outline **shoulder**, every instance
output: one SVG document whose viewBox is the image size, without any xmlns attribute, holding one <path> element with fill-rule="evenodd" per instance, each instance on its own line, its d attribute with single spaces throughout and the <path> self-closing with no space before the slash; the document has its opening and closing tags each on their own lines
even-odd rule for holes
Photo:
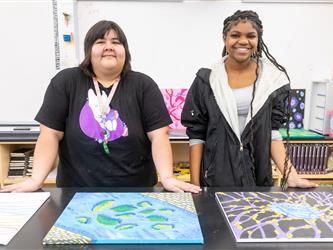
<svg viewBox="0 0 333 250">
<path fill-rule="evenodd" d="M 74 67 L 72 68 L 67 68 L 60 71 L 52 78 L 51 82 L 53 82 L 56 84 L 64 84 L 78 80 L 82 80 L 82 78 L 87 78 L 87 77 L 82 70 L 78 67 Z"/>
<path fill-rule="evenodd" d="M 126 74 L 125 78 L 129 80 L 140 81 L 149 81 L 154 82 L 152 78 L 149 76 L 143 73 L 135 71 L 130 71 Z"/>
<path fill-rule="evenodd" d="M 84 76 L 84 74 L 82 70 L 78 67 L 75 67 L 71 68 L 67 68 L 60 71 L 52 78 L 56 80 L 61 79 L 69 79 L 75 77 L 80 77 Z"/>
<path fill-rule="evenodd" d="M 68 90 L 73 88 L 71 88 L 71 87 L 89 79 L 89 77 L 84 74 L 83 70 L 78 67 L 75 67 L 71 68 L 67 68 L 60 71 L 51 79 L 51 81 L 50 85 L 51 85 L 56 88 L 64 88 Z"/>
<path fill-rule="evenodd" d="M 260 61 L 264 70 L 269 71 L 274 73 L 275 72 L 281 71 L 267 58 L 264 57 L 260 59 Z"/>
<path fill-rule="evenodd" d="M 149 76 L 143 73 L 135 71 L 130 71 L 124 76 L 124 80 L 130 84 L 136 85 L 137 87 L 144 88 L 153 87 L 157 86 L 156 82 Z"/>
<path fill-rule="evenodd" d="M 262 78 L 265 79 L 270 79 L 270 82 L 275 83 L 282 84 L 280 85 L 288 84 L 289 82 L 286 73 L 278 69 L 276 65 L 274 65 L 271 61 L 266 58 L 262 58 L 261 60 L 262 68 Z"/>
<path fill-rule="evenodd" d="M 210 88 L 210 81 L 211 69 L 205 68 L 200 68 L 197 72 L 193 83 L 192 86 L 196 88 Z"/>
<path fill-rule="evenodd" d="M 196 76 L 198 77 L 205 81 L 209 81 L 210 73 L 211 73 L 211 69 L 205 68 L 201 68 L 197 71 Z"/>
</svg>

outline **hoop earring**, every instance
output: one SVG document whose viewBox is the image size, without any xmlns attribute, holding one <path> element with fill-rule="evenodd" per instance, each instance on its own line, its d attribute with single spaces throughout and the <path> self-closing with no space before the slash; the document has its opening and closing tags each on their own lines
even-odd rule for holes
<svg viewBox="0 0 333 250">
<path fill-rule="evenodd" d="M 258 51 L 257 51 L 253 52 L 254 53 L 250 56 L 255 59 L 260 57 L 260 52 Z"/>
</svg>

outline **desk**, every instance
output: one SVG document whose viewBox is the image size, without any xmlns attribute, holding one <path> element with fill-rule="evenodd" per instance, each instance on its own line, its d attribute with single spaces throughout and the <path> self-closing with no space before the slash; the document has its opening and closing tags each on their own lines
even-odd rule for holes
<svg viewBox="0 0 333 250">
<path fill-rule="evenodd" d="M 7 246 L 0 246 L 0 250 L 7 249 L 98 249 L 111 249 L 128 250 L 132 249 L 145 250 L 218 250 L 216 249 L 224 250 L 229 249 L 258 250 L 263 249 L 267 250 L 300 249 L 304 250 L 333 249 L 333 243 L 240 243 L 236 243 L 231 231 L 222 216 L 214 197 L 215 191 L 281 191 L 277 188 L 255 188 L 246 190 L 239 188 L 209 188 L 204 190 L 199 194 L 192 194 L 197 211 L 204 238 L 205 245 L 108 245 L 53 245 L 42 246 L 42 240 L 73 196 L 75 192 L 139 192 L 162 191 L 161 188 L 87 188 L 46 188 L 42 190 L 51 192 L 51 198 L 45 202 L 37 212 L 25 225 L 17 234 Z M 332 188 L 319 188 L 315 190 L 333 192 Z"/>
</svg>

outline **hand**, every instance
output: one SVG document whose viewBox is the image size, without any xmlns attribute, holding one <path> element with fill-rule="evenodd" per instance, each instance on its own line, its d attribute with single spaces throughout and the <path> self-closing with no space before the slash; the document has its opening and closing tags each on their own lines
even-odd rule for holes
<svg viewBox="0 0 333 250">
<path fill-rule="evenodd" d="M 291 177 L 291 176 L 289 177 L 287 183 L 288 181 L 288 187 L 306 188 L 311 188 L 318 187 L 319 185 L 315 183 L 308 181 L 310 180 L 300 178 L 297 174 L 296 176 Z"/>
<path fill-rule="evenodd" d="M 4 186 L 0 191 L 1 192 L 32 192 L 38 190 L 42 185 L 41 183 L 32 178 L 29 178 L 21 182 L 10 185 Z"/>
<path fill-rule="evenodd" d="M 163 186 L 166 190 L 174 192 L 186 192 L 199 193 L 201 190 L 202 189 L 198 186 L 178 180 L 172 176 L 170 177 L 169 177 L 162 179 L 161 180 Z"/>
</svg>

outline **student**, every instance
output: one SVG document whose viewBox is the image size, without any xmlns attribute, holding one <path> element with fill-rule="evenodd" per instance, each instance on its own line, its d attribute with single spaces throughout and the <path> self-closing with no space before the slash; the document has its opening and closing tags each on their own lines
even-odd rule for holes
<svg viewBox="0 0 333 250">
<path fill-rule="evenodd" d="M 7 186 L 1 191 L 33 191 L 39 189 L 50 171 L 58 153 L 59 163 L 56 182 L 58 187 L 150 187 L 155 185 L 157 181 L 156 169 L 159 174 L 161 182 L 165 189 L 177 192 L 190 191 L 199 193 L 200 187 L 177 180 L 173 177 L 172 160 L 172 154 L 168 136 L 168 125 L 172 122 L 166 109 L 163 98 L 157 85 L 151 78 L 144 74 L 131 70 L 131 58 L 126 37 L 121 28 L 115 23 L 111 21 L 100 21 L 90 28 L 85 38 L 84 45 L 85 57 L 80 66 L 63 70 L 54 77 L 47 89 L 43 103 L 35 119 L 40 123 L 40 135 L 36 144 L 32 177 L 20 183 Z"/>
<path fill-rule="evenodd" d="M 292 187 L 312 187 L 316 185 L 300 178 L 286 157 L 283 143 L 278 130 L 286 120 L 286 107 L 285 103 L 290 87 L 287 72 L 268 51 L 267 47 L 263 40 L 263 26 L 256 12 L 250 11 L 237 11 L 224 20 L 223 35 L 224 47 L 221 61 L 209 69 L 200 69 L 188 93 L 182 114 L 182 123 L 187 129 L 187 133 L 190 139 L 190 151 L 191 183 L 204 186 L 267 186 L 272 185 L 272 176 L 271 157 L 284 175 L 284 183 Z"/>
</svg>

